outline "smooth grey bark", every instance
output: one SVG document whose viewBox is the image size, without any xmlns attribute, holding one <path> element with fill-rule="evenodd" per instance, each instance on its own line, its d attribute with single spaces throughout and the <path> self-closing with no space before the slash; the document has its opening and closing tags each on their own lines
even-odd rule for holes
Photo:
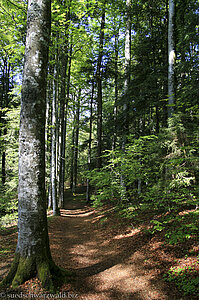
<svg viewBox="0 0 199 300">
<path fill-rule="evenodd" d="M 168 32 L 168 116 L 169 118 L 172 117 L 174 110 L 175 97 L 174 78 L 174 72 L 175 60 L 176 56 L 175 51 L 174 32 L 175 22 L 174 17 L 175 19 L 175 0 L 169 0 L 169 13 Z"/>
<path fill-rule="evenodd" d="M 28 0 L 27 29 L 25 56 L 21 100 L 20 130 L 19 143 L 19 186 L 18 197 L 19 201 L 18 208 L 18 240 L 15 254 L 15 258 L 8 275 L 1 284 L 3 285 L 12 283 L 13 289 L 28 279 L 37 274 L 43 286 L 50 290 L 53 290 L 52 273 L 56 272 L 58 269 L 52 261 L 49 244 L 47 224 L 46 205 L 45 178 L 45 121 L 46 107 L 45 103 L 46 97 L 46 76 L 48 56 L 48 49 L 50 33 L 51 5 L 50 0 Z"/>
<path fill-rule="evenodd" d="M 102 77 L 101 70 L 103 54 L 104 33 L 105 23 L 105 5 L 104 5 L 102 13 L 101 21 L 100 36 L 99 47 L 99 51 L 97 65 L 96 79 L 97 89 L 97 162 L 96 166 L 99 170 L 102 166 L 102 157 L 101 159 L 102 153 Z"/>
</svg>

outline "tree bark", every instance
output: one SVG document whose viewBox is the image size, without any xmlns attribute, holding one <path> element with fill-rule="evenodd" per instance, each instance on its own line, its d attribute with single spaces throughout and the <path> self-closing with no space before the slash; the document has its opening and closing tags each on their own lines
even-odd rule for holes
<svg viewBox="0 0 199 300">
<path fill-rule="evenodd" d="M 43 286 L 49 290 L 54 290 L 52 276 L 58 269 L 53 262 L 50 251 L 47 225 L 46 204 L 45 179 L 45 108 L 46 76 L 48 56 L 48 48 L 50 33 L 50 23 L 51 11 L 50 0 L 28 0 L 27 30 L 24 71 L 23 76 L 21 104 L 20 129 L 19 145 L 19 192 L 18 196 L 19 200 L 18 209 L 18 239 L 14 262 L 7 277 L 3 280 L 2 285 L 13 283 L 11 287 L 16 288 L 16 287 L 37 274 Z"/>
<path fill-rule="evenodd" d="M 61 144 L 62 142 L 61 153 L 60 172 L 59 199 L 59 207 L 63 207 L 64 203 L 64 190 L 65 172 L 65 156 L 66 138 L 66 131 L 67 115 L 67 111 L 69 98 L 70 88 L 70 79 L 71 69 L 72 51 L 72 42 L 70 46 L 69 60 L 67 60 L 68 67 L 67 82 L 67 88 L 65 104 L 64 108 L 64 112 L 63 119 L 64 117 L 63 124 L 62 133 L 62 137 Z"/>
<path fill-rule="evenodd" d="M 79 91 L 76 111 L 75 122 L 75 130 L 74 147 L 74 151 L 73 168 L 73 181 L 72 192 L 75 193 L 77 184 L 77 175 L 78 157 L 78 153 L 79 135 L 79 126 L 80 108 L 81 90 L 81 88 Z"/>
<path fill-rule="evenodd" d="M 130 74 L 131 54 L 131 0 L 126 0 L 126 21 L 125 40 L 125 78 L 124 87 L 125 99 L 123 107 L 124 119 L 124 131 L 122 143 L 122 149 L 125 149 L 126 142 L 129 129 L 129 116 L 128 118 L 129 112 L 128 113 L 129 103 L 129 98 L 127 94 L 130 81 Z"/>
<path fill-rule="evenodd" d="M 124 153 L 125 151 L 128 133 L 129 131 L 129 111 L 128 113 L 129 105 L 129 99 L 127 94 L 130 81 L 130 74 L 131 54 L 131 0 L 126 0 L 126 20 L 125 41 L 125 77 L 124 88 L 125 98 L 123 106 L 124 121 L 122 141 L 122 149 Z M 125 177 L 122 173 L 120 177 L 121 193 L 121 201 L 123 201 L 126 197 L 127 192 L 127 188 L 125 182 Z M 121 168 L 123 169 L 122 165 Z"/>
<path fill-rule="evenodd" d="M 102 157 L 101 159 L 102 151 L 102 82 L 101 71 L 103 52 L 104 35 L 105 21 L 105 5 L 102 12 L 101 25 L 100 33 L 99 52 L 97 66 L 96 80 L 97 86 L 97 164 L 96 166 L 99 170 L 102 166 Z"/>
<path fill-rule="evenodd" d="M 115 59 L 114 64 L 115 62 L 115 100 L 113 112 L 114 124 L 114 128 L 112 144 L 112 148 L 114 151 L 116 147 L 117 135 L 118 128 L 117 123 L 117 115 L 118 95 L 118 57 L 119 53 L 118 48 L 119 30 L 118 30 L 115 35 Z"/>
<path fill-rule="evenodd" d="M 56 141 L 57 143 L 56 135 L 57 129 L 56 131 L 57 123 L 57 104 L 56 106 L 57 100 L 57 67 L 58 66 L 54 65 L 54 71 L 53 88 L 52 107 L 52 131 L 51 154 L 51 175 L 52 195 L 52 201 L 53 215 L 55 216 L 59 215 L 58 203 L 57 194 L 57 187 L 56 170 L 57 166 L 56 153 Z"/>
<path fill-rule="evenodd" d="M 9 62 L 5 58 L 4 63 L 3 73 L 2 80 L 2 102 L 2 108 L 7 108 L 9 104 L 9 100 L 10 82 L 10 76 L 11 66 Z M 6 152 L 4 138 L 1 140 L 3 141 L 2 154 L 2 185 L 4 186 L 6 182 Z M 7 133 L 6 121 L 4 117 L 1 121 L 3 126 L 3 135 L 4 137 Z M 3 113 L 3 116 L 5 116 L 5 113 Z"/>
<path fill-rule="evenodd" d="M 94 82 L 93 80 L 92 85 L 91 99 L 90 104 L 90 118 L 89 131 L 89 135 L 88 152 L 88 171 L 92 170 L 91 169 L 91 153 L 92 137 L 92 132 L 93 116 L 93 106 L 94 90 Z M 90 183 L 88 178 L 87 177 L 87 181 L 86 198 L 88 204 L 90 201 Z"/>
<path fill-rule="evenodd" d="M 169 118 L 172 117 L 174 110 L 175 97 L 174 82 L 174 74 L 175 56 L 176 58 L 175 52 L 174 33 L 174 29 L 175 5 L 175 0 L 169 0 L 169 14 L 168 33 L 168 116 Z"/>
</svg>

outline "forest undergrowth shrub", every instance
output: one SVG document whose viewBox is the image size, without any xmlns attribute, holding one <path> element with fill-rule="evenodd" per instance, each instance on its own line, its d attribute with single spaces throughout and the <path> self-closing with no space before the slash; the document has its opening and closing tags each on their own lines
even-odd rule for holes
<svg viewBox="0 0 199 300">
<path fill-rule="evenodd" d="M 141 213 L 153 213 L 154 217 L 151 223 L 151 233 L 155 233 L 164 230 L 167 241 L 173 244 L 175 244 L 194 237 L 199 227 L 196 216 L 198 211 L 189 214 L 184 217 L 178 213 L 188 210 L 193 210 L 197 207 L 198 201 L 198 190 L 197 176 L 199 143 L 193 139 L 197 136 L 197 132 L 192 134 L 193 145 L 195 146 L 190 147 L 190 138 L 184 127 L 181 116 L 176 114 L 170 122 L 168 127 L 157 136 L 153 135 L 145 136 L 135 139 L 134 136 L 129 137 L 129 141 L 124 152 L 120 148 L 108 151 L 104 154 L 104 160 L 106 160 L 106 166 L 100 170 L 94 170 L 90 173 L 89 178 L 92 185 L 96 187 L 96 192 L 93 196 L 94 206 L 106 204 L 109 201 L 118 208 L 121 216 L 129 219 L 137 217 Z M 156 215 L 161 215 L 160 219 L 156 219 Z"/>
<path fill-rule="evenodd" d="M 195 296 L 199 296 L 199 257 L 196 263 L 195 261 L 192 265 L 187 266 L 183 266 L 171 267 L 168 272 L 164 276 L 165 281 L 172 282 L 174 282 L 180 291 L 182 291 L 185 296 L 193 295 Z"/>
</svg>

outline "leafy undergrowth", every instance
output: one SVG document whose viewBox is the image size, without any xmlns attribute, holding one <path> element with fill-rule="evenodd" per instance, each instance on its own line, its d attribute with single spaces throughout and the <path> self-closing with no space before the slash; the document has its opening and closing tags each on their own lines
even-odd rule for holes
<svg viewBox="0 0 199 300">
<path fill-rule="evenodd" d="M 185 255 L 185 258 L 179 262 L 176 266 L 170 267 L 169 271 L 164 276 L 165 280 L 169 282 L 174 282 L 177 286 L 179 290 L 183 292 L 184 295 L 187 295 L 199 297 L 199 255 L 197 259 L 194 257 L 188 257 L 187 259 Z"/>
</svg>

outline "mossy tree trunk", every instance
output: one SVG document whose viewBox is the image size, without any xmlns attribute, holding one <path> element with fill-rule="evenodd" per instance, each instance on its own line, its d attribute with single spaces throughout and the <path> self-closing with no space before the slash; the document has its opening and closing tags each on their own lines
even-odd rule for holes
<svg viewBox="0 0 199 300">
<path fill-rule="evenodd" d="M 2 285 L 9 284 L 14 288 L 36 275 L 41 281 L 43 286 L 49 290 L 53 290 L 52 274 L 58 270 L 52 260 L 49 245 L 46 210 L 45 175 L 45 107 L 46 78 L 48 55 L 48 48 L 50 33 L 51 0 L 28 0 L 27 30 L 24 71 L 22 89 L 21 107 L 19 149 L 19 204 L 18 211 L 19 215 L 18 222 L 18 241 L 14 261 L 7 277 L 3 280 Z"/>
</svg>

